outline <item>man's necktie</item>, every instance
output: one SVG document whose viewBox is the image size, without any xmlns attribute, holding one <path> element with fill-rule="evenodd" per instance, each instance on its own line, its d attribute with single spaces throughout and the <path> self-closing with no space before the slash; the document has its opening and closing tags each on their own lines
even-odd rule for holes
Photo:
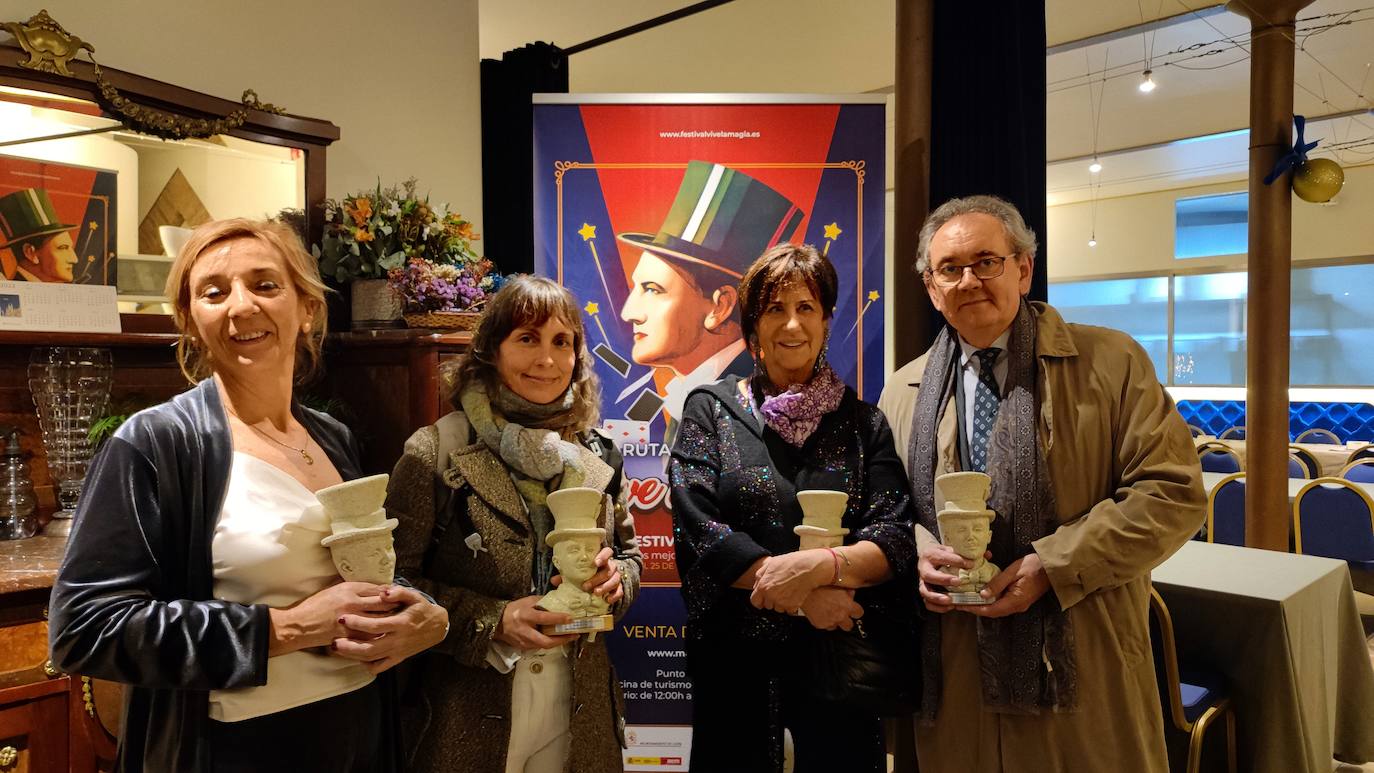
<svg viewBox="0 0 1374 773">
<path fill-rule="evenodd" d="M 987 466 L 989 438 L 998 412 L 999 402 L 998 388 L 993 371 L 995 361 L 1001 349 L 993 347 L 974 352 L 979 364 L 978 382 L 975 392 L 973 419 L 970 441 L 970 460 L 973 471 L 985 472 Z"/>
</svg>

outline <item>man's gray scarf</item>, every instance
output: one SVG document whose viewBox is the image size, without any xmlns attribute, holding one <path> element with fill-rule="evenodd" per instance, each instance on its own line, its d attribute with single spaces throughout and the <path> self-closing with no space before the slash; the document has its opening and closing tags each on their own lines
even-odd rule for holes
<svg viewBox="0 0 1374 773">
<path fill-rule="evenodd" d="M 1024 299 L 1010 331 L 1008 379 L 989 441 L 988 472 L 992 479 L 989 507 L 1000 516 L 993 521 L 992 561 L 1002 568 L 1032 551 L 1031 542 L 1056 530 L 1055 506 L 1044 451 L 1038 441 L 1039 407 L 1035 345 L 1037 315 Z M 1043 709 L 1072 710 L 1076 703 L 1076 666 L 1072 630 L 1051 591 L 1022 613 L 1002 618 L 979 618 L 977 635 L 982 681 L 983 708 L 1004 713 L 1038 713 Z M 934 490 L 938 450 L 937 429 L 948 402 L 955 392 L 960 347 L 952 329 L 945 326 L 932 346 L 917 398 L 908 455 L 909 472 L 919 523 L 938 536 Z M 923 627 L 922 656 L 924 679 L 921 714 L 924 721 L 932 723 L 938 710 L 942 686 L 940 615 L 933 615 Z"/>
</svg>

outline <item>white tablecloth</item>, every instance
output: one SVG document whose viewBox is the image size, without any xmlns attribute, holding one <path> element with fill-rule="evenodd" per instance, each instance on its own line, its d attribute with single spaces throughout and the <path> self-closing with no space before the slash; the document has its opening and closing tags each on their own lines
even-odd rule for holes
<svg viewBox="0 0 1374 773">
<path fill-rule="evenodd" d="M 1151 579 L 1164 598 L 1174 620 L 1178 648 L 1183 664 L 1213 669 L 1228 679 L 1237 717 L 1238 769 L 1260 773 L 1331 773 L 1333 758 L 1355 763 L 1374 761 L 1374 676 L 1345 563 L 1330 559 L 1191 541 L 1155 570 Z M 1209 732 L 1209 742 L 1224 740 L 1224 728 L 1220 724 Z"/>
<path fill-rule="evenodd" d="M 1303 443 L 1289 443 L 1312 453 L 1317 460 L 1322 476 L 1339 476 L 1340 471 L 1345 467 L 1351 454 L 1368 444 L 1342 445 Z M 1223 440 L 1206 436 L 1198 436 L 1194 438 L 1195 446 L 1199 446 L 1206 442 L 1222 442 L 1236 452 L 1244 465 L 1246 453 L 1246 441 L 1229 439 Z"/>
<path fill-rule="evenodd" d="M 1204 472 L 1202 478 L 1204 488 L 1209 492 L 1223 479 L 1227 477 L 1227 473 Z M 1299 490 L 1312 481 L 1304 479 L 1290 479 L 1288 481 L 1288 499 L 1291 505 Z M 1358 487 L 1362 489 L 1374 497 L 1374 483 L 1351 482 Z"/>
</svg>

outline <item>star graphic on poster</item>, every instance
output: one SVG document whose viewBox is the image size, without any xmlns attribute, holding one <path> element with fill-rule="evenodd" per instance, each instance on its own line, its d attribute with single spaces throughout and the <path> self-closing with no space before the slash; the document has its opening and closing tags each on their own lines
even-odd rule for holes
<svg viewBox="0 0 1374 773">
<path fill-rule="evenodd" d="M 833 222 L 825 226 L 824 227 L 824 238 L 832 241 L 838 238 L 842 231 L 838 226 L 837 222 Z"/>
<path fill-rule="evenodd" d="M 582 227 L 577 232 L 586 242 L 596 237 L 596 231 L 595 227 L 588 223 L 584 223 Z"/>
<path fill-rule="evenodd" d="M 593 301 L 589 301 L 584 308 L 585 312 L 591 315 L 596 315 L 599 311 L 599 304 Z"/>
<path fill-rule="evenodd" d="M 874 290 L 870 290 L 867 297 L 870 302 L 878 300 L 880 296 L 878 291 Z"/>
</svg>

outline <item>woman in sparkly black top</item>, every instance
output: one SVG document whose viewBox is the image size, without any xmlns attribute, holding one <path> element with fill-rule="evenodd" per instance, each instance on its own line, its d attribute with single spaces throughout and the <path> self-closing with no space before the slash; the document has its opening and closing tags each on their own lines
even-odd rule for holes
<svg viewBox="0 0 1374 773">
<path fill-rule="evenodd" d="M 915 603 L 910 593 L 915 550 L 907 481 L 884 416 L 842 383 L 823 357 L 838 286 L 833 266 L 811 246 L 783 244 L 762 255 L 740 284 L 742 327 L 757 369 L 748 379 L 732 376 L 694 391 L 688 398 L 670 462 L 676 555 L 688 616 L 686 647 L 694 700 L 691 768 L 695 771 L 782 771 L 782 729 L 791 730 L 797 773 L 814 770 L 885 771 L 879 716 L 818 704 L 807 697 L 801 663 L 807 628 L 850 630 L 856 617 L 879 612 L 914 625 Z M 849 495 L 841 526 L 850 530 L 841 548 L 801 550 L 793 528 L 803 522 L 796 492 L 810 489 L 839 490 Z"/>
</svg>

